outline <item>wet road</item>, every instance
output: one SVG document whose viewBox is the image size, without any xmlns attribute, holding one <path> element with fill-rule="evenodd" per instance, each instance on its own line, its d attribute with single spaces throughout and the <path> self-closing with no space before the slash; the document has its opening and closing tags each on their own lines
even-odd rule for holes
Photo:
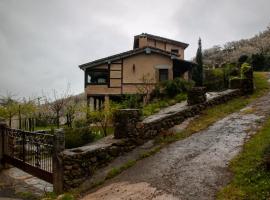
<svg viewBox="0 0 270 200">
<path fill-rule="evenodd" d="M 204 200 L 215 199 L 216 192 L 222 187 L 228 183 L 231 175 L 228 170 L 228 163 L 234 156 L 238 154 L 245 140 L 257 131 L 263 121 L 269 116 L 270 106 L 270 92 L 268 94 L 258 99 L 240 112 L 234 113 L 221 120 L 218 121 L 205 130 L 194 134 L 187 138 L 169 145 L 156 154 L 138 162 L 135 166 L 125 171 L 110 181 L 94 192 L 85 196 L 84 200 L 92 200 L 96 199 L 103 200 L 125 199 L 136 200 L 143 199 L 150 200 L 173 199 Z"/>
</svg>

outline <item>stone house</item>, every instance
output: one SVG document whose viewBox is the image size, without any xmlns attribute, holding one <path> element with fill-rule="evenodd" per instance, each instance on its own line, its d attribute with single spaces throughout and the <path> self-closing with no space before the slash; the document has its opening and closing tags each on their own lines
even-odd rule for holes
<svg viewBox="0 0 270 200">
<path fill-rule="evenodd" d="M 134 44 L 132 50 L 93 61 L 80 65 L 79 68 L 85 71 L 85 91 L 88 102 L 94 109 L 100 108 L 103 104 L 111 98 L 125 94 L 133 94 L 138 93 L 138 88 L 144 84 L 143 77 L 147 76 L 151 83 L 147 81 L 147 84 L 155 85 L 156 83 L 167 80 L 171 80 L 177 77 L 189 78 L 191 69 L 194 63 L 190 62 L 184 60 L 184 51 L 188 46 L 188 44 L 166 38 L 145 33 L 134 36 Z"/>
</svg>

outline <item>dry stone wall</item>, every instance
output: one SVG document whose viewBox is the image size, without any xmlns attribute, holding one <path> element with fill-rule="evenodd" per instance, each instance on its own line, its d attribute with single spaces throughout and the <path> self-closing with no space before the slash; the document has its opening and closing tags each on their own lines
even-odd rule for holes
<svg viewBox="0 0 270 200">
<path fill-rule="evenodd" d="M 140 114 L 139 110 L 133 109 L 129 109 L 119 110 L 114 118 L 115 122 L 115 136 L 108 136 L 92 144 L 73 149 L 68 149 L 62 152 L 63 165 L 64 171 L 64 189 L 67 190 L 78 186 L 93 175 L 97 169 L 107 165 L 112 160 L 118 156 L 135 148 L 135 147 L 156 136 L 162 131 L 170 128 L 177 124 L 179 124 L 188 118 L 199 114 L 204 109 L 211 106 L 223 103 L 235 97 L 240 95 L 240 90 L 236 89 L 237 90 L 227 90 L 201 104 L 198 104 L 190 106 L 184 106 L 174 112 L 149 120 L 140 121 Z"/>
</svg>

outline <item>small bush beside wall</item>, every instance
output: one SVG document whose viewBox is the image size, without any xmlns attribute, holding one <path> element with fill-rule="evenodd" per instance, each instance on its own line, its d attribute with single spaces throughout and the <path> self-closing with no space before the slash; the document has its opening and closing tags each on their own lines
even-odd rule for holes
<svg viewBox="0 0 270 200">
<path fill-rule="evenodd" d="M 194 86 L 194 82 L 192 81 L 188 81 L 182 78 L 177 78 L 173 80 L 169 80 L 163 83 L 162 84 L 162 85 L 164 89 L 165 95 L 169 97 L 173 97 L 179 94 L 184 92 L 185 93 Z"/>
<path fill-rule="evenodd" d="M 66 128 L 64 129 L 65 135 L 65 147 L 68 148 L 66 149 L 79 147 L 92 142 L 96 139 L 97 135 L 91 131 L 92 130 L 88 127 L 84 127 L 82 128 Z"/>
<path fill-rule="evenodd" d="M 209 91 L 220 91 L 226 89 L 225 77 L 224 70 L 219 68 L 219 69 L 204 70 L 204 74 L 205 78 L 204 79 L 204 85 L 207 89 Z"/>
</svg>

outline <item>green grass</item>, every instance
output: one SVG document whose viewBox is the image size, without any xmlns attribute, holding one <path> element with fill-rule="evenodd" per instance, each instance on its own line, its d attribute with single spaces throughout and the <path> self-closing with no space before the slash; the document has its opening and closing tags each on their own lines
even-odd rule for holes
<svg viewBox="0 0 270 200">
<path fill-rule="evenodd" d="M 36 200 L 39 198 L 37 196 L 30 192 L 20 192 L 16 193 L 16 197 L 17 196 L 20 198 L 27 200 Z"/>
<path fill-rule="evenodd" d="M 120 167 L 118 168 L 112 168 L 108 173 L 105 179 L 108 180 L 106 179 L 110 179 L 121 173 L 123 171 L 133 166 L 136 162 L 136 160 L 131 160 L 127 162 Z"/>
<path fill-rule="evenodd" d="M 170 106 L 185 100 L 187 99 L 187 94 L 185 93 L 181 93 L 177 95 L 173 98 L 171 99 L 165 98 L 167 99 L 158 100 L 150 103 L 143 107 L 142 112 L 144 117 L 150 116 L 151 115 L 160 111 L 160 109 Z"/>
<path fill-rule="evenodd" d="M 49 125 L 47 126 L 37 126 L 33 129 L 36 131 L 40 130 L 44 130 L 49 131 L 53 129 L 56 130 L 54 129 L 58 129 L 57 126 L 58 125 Z M 60 128 L 65 128 L 68 126 L 64 125 L 60 125 Z"/>
<path fill-rule="evenodd" d="M 240 200 L 244 199 L 255 200 L 268 199 L 270 196 L 270 171 L 265 170 L 264 160 L 265 152 L 270 146 L 270 118 L 264 125 L 262 129 L 245 144 L 242 153 L 232 160 L 230 164 L 230 168 L 234 175 L 234 176 L 230 184 L 221 190 L 218 195 L 218 199 L 221 200 L 227 199 L 234 200 Z"/>
<path fill-rule="evenodd" d="M 57 195 L 53 192 L 48 192 L 50 193 L 46 193 L 42 198 L 42 199 L 51 200 L 57 200 L 55 199 L 60 200 L 75 200 L 76 198 L 73 194 L 69 193 L 65 193 L 58 196 L 59 195 Z"/>
<path fill-rule="evenodd" d="M 103 135 L 104 135 L 103 130 L 101 127 L 95 126 L 91 126 L 91 129 L 93 132 L 100 133 Z M 110 126 L 106 128 L 107 135 L 115 134 L 114 133 L 114 127 Z"/>
</svg>

